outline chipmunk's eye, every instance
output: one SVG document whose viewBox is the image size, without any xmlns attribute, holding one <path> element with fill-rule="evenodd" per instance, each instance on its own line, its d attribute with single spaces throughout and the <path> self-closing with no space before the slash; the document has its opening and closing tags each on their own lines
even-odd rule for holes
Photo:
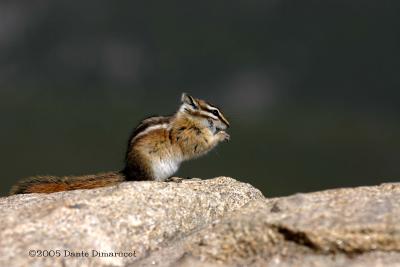
<svg viewBox="0 0 400 267">
<path fill-rule="evenodd" d="M 211 113 L 216 116 L 218 116 L 218 111 L 216 110 L 212 110 Z"/>
</svg>

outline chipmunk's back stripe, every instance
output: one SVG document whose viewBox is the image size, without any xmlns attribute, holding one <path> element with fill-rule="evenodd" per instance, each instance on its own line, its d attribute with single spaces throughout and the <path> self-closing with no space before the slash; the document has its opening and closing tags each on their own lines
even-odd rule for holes
<svg viewBox="0 0 400 267">
<path fill-rule="evenodd" d="M 160 129 L 164 129 L 168 128 L 168 124 L 164 123 L 166 124 L 159 124 L 150 126 L 146 128 L 142 131 L 134 136 L 132 140 L 132 141 L 152 131 Z"/>
<path fill-rule="evenodd" d="M 151 117 L 146 119 L 134 130 L 129 139 L 129 143 L 130 143 L 139 135 L 140 135 L 146 131 L 151 127 L 153 126 L 167 124 L 170 122 L 170 118 L 168 117 L 162 117 L 158 116 L 160 117 Z"/>
</svg>

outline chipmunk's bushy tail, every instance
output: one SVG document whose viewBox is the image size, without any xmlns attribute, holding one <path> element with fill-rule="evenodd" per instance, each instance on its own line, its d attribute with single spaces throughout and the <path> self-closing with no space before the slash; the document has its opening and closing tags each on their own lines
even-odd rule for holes
<svg viewBox="0 0 400 267">
<path fill-rule="evenodd" d="M 103 173 L 91 175 L 77 176 L 66 176 L 62 177 L 52 176 L 40 176 L 30 177 L 23 179 L 13 186 L 10 191 L 10 195 L 18 194 L 33 193 L 49 193 L 79 189 L 89 189 L 114 185 L 121 182 L 126 181 L 125 177 L 122 173 L 118 172 L 106 172 L 108 173 Z"/>
</svg>

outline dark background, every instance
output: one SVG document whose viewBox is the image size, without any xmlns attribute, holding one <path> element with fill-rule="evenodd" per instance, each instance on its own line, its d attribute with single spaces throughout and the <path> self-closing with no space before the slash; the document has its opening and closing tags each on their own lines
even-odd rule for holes
<svg viewBox="0 0 400 267">
<path fill-rule="evenodd" d="M 266 196 L 272 196 L 346 186 L 366 185 L 399 180 L 400 128 L 399 124 L 400 70 L 400 25 L 398 1 L 301 1 L 294 0 L 234 1 L 61 1 L 43 0 L 39 1 L 0 1 L 0 135 L 1 193 L 6 194 L 12 184 L 22 177 L 36 175 L 75 175 L 122 169 L 125 148 L 130 132 L 142 118 L 156 114 L 172 114 L 178 107 L 181 92 L 185 91 L 219 106 L 231 122 L 231 142 L 221 145 L 207 156 L 184 164 L 176 175 L 207 178 L 224 175 L 248 182 L 261 189 Z"/>
</svg>

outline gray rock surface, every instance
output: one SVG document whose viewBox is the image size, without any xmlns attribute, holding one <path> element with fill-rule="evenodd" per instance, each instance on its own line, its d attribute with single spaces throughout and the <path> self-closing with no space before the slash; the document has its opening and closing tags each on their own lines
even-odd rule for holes
<svg viewBox="0 0 400 267">
<path fill-rule="evenodd" d="M 47 194 L 37 194 L 17 195 L 0 199 L 0 205 L 3 215 L 0 224 L 0 266 L 124 266 L 131 262 L 147 256 L 152 251 L 164 245 L 180 239 L 232 211 L 238 209 L 250 201 L 263 198 L 261 192 L 247 184 L 242 183 L 230 178 L 221 177 L 204 181 L 194 181 L 188 180 L 181 183 L 169 182 L 127 182 L 116 186 L 90 190 L 80 190 Z M 136 252 L 136 257 L 92 257 L 92 250 L 107 252 Z M 39 257 L 40 252 L 34 257 L 29 256 L 29 250 L 60 251 L 61 257 Z M 89 252 L 89 257 L 64 257 L 73 251 L 78 252 Z"/>
<path fill-rule="evenodd" d="M 400 266 L 400 184 L 387 184 L 376 187 L 362 187 L 350 189 L 342 189 L 330 190 L 309 194 L 298 194 L 293 196 L 262 201 L 255 201 L 245 208 L 217 224 L 213 224 L 196 235 L 187 243 L 185 251 L 204 260 L 212 259 L 224 263 L 239 263 L 249 267 L 256 258 L 255 266 Z"/>
<path fill-rule="evenodd" d="M 184 181 L 180 183 L 137 182 L 125 183 L 114 187 L 91 190 L 83 190 L 43 195 L 36 194 L 15 196 L 0 199 L 0 205 L 4 213 L 0 226 L 0 266 L 121 266 L 355 266 L 400 266 L 400 184 L 387 184 L 376 186 L 328 190 L 314 193 L 293 195 L 288 197 L 265 199 L 259 191 L 251 186 L 226 177 L 202 181 Z M 31 249 L 55 249 L 75 251 L 136 251 L 136 257 L 28 257 Z"/>
</svg>

